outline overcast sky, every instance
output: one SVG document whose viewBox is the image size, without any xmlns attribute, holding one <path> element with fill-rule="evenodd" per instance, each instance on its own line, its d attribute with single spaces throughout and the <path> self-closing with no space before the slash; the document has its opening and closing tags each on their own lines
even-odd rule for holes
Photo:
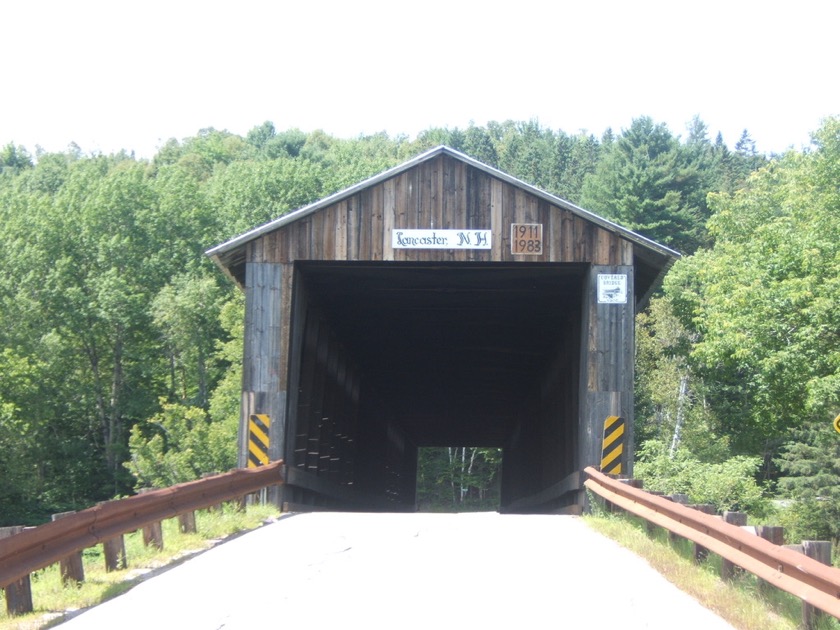
<svg viewBox="0 0 840 630">
<path fill-rule="evenodd" d="M 472 122 L 537 119 L 543 126 L 572 133 L 584 129 L 599 136 L 608 126 L 618 132 L 642 114 L 667 124 L 674 134 L 685 135 L 686 124 L 696 114 L 732 148 L 745 127 L 763 153 L 804 147 L 825 116 L 840 114 L 840 55 L 837 44 L 840 4 L 834 0 L 799 0 L 793 3 L 745 0 L 693 2 L 520 0 L 505 3 L 432 0 L 409 2 L 362 0 L 339 2 L 238 0 L 234 2 L 47 0 L 15 3 L 0 9 L 3 47 L 0 141 L 58 152 L 74 141 L 86 152 L 132 151 L 149 158 L 169 138 L 185 138 L 208 126 L 241 134 L 269 119 L 280 130 L 294 127 L 348 138 L 381 131 L 412 136 L 432 126 L 465 128 Z"/>
</svg>

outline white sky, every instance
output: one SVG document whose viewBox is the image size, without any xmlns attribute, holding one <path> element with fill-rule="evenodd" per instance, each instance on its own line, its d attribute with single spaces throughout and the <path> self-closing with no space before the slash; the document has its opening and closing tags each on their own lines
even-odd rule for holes
<svg viewBox="0 0 840 630">
<path fill-rule="evenodd" d="M 805 147 L 823 117 L 840 114 L 840 57 L 836 41 L 840 4 L 835 0 L 799 0 L 793 3 L 746 0 L 675 1 L 519 0 L 515 2 L 424 0 L 419 2 L 283 0 L 191 1 L 45 0 L 1 5 L 0 142 L 61 151 L 73 140 L 86 152 L 130 150 L 148 158 L 170 137 L 182 139 L 207 126 L 242 134 L 269 119 L 279 131 L 293 127 L 347 138 L 380 131 L 411 136 L 432 126 L 464 127 L 494 121 L 536 119 L 545 127 L 573 133 L 583 129 L 599 136 L 608 126 L 618 132 L 642 114 L 667 124 L 673 134 L 684 135 L 687 122 L 697 113 L 708 126 L 712 140 L 719 131 L 731 149 L 745 127 L 763 152 Z"/>
</svg>

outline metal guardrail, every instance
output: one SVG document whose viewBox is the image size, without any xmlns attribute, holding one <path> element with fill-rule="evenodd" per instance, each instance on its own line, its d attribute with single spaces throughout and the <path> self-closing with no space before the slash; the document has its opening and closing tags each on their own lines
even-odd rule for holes
<svg viewBox="0 0 840 630">
<path fill-rule="evenodd" d="M 267 487 L 284 483 L 282 460 L 256 468 L 234 470 L 230 472 L 145 493 L 124 499 L 107 502 L 0 540 L 0 588 L 4 588 L 36 570 L 58 562 L 71 554 L 155 522 L 221 503 Z"/>
<path fill-rule="evenodd" d="M 702 546 L 771 584 L 798 597 L 804 602 L 840 619 L 840 569 L 825 565 L 793 550 L 784 548 L 722 521 L 719 517 L 701 512 L 635 488 L 605 475 L 590 467 L 585 469 L 588 478 L 584 483 L 585 487 L 617 506 Z"/>
</svg>

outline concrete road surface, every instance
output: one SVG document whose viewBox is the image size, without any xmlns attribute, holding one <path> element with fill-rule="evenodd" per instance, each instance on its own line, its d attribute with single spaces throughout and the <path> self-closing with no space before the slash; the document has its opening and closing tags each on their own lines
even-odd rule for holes
<svg viewBox="0 0 840 630">
<path fill-rule="evenodd" d="M 289 516 L 207 551 L 135 587 L 130 592 L 81 614 L 61 625 L 62 630 L 91 629 L 197 630 L 290 628 L 373 629 L 447 629 L 542 628 L 719 630 L 732 627 L 667 582 L 642 560 L 591 530 L 576 517 L 500 515 L 495 513 L 449 514 L 355 514 L 317 513 Z"/>
</svg>

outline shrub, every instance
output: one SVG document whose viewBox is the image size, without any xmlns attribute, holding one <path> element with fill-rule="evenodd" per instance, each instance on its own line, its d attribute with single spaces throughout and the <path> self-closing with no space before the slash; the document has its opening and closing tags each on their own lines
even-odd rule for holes
<svg viewBox="0 0 840 630">
<path fill-rule="evenodd" d="M 644 443 L 639 450 L 638 461 L 635 466 L 635 476 L 644 480 L 645 488 L 667 494 L 686 493 L 694 503 L 711 504 L 719 511 L 729 510 L 746 512 L 755 517 L 761 517 L 767 514 L 771 506 L 754 478 L 762 462 L 759 457 L 735 456 L 719 462 L 701 462 L 685 449 L 677 449 L 671 457 L 662 442 L 652 440 Z"/>
</svg>

